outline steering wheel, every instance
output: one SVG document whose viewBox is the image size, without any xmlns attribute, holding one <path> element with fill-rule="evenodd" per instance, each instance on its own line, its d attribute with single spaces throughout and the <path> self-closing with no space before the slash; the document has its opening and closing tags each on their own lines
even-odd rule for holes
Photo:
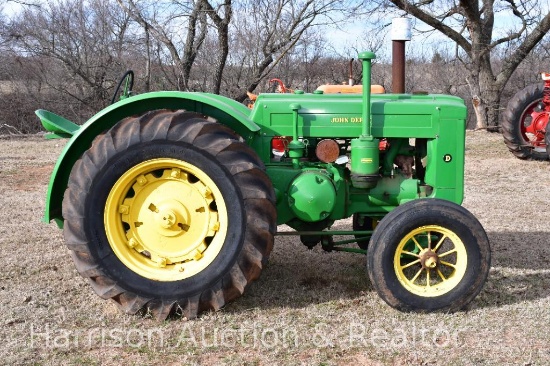
<svg viewBox="0 0 550 366">
<path fill-rule="evenodd" d="M 124 84 L 124 89 L 121 96 L 120 100 L 124 99 L 130 96 L 130 95 L 132 91 L 134 80 L 134 72 L 131 70 L 127 70 L 124 74 L 120 80 L 116 88 L 113 96 L 111 102 L 112 105 L 116 102 L 116 98 L 123 84 Z"/>
</svg>

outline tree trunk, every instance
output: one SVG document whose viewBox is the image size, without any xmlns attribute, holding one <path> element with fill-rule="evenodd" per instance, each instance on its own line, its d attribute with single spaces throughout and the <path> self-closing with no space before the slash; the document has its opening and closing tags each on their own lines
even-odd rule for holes
<svg viewBox="0 0 550 366">
<path fill-rule="evenodd" d="M 189 22 L 187 28 L 187 35 L 185 43 L 181 69 L 182 77 L 182 90 L 189 91 L 189 81 L 193 65 L 200 49 L 207 35 L 207 23 L 206 16 L 203 10 L 204 1 L 197 1 L 192 12 L 189 16 Z M 199 35 L 197 37 L 197 31 L 199 31 Z"/>
<path fill-rule="evenodd" d="M 222 18 L 214 9 L 208 0 L 203 0 L 205 8 L 207 11 L 209 16 L 212 20 L 217 28 L 219 47 L 219 53 L 214 74 L 214 78 L 213 85 L 214 83 L 213 94 L 220 94 L 223 73 L 229 52 L 229 27 L 232 17 L 232 0 L 224 0 L 223 5 L 220 5 L 220 9 L 223 9 L 224 17 Z"/>
<path fill-rule="evenodd" d="M 220 94 L 222 81 L 223 73 L 229 52 L 229 43 L 228 26 L 226 23 L 222 29 L 218 29 L 218 37 L 220 48 L 219 52 L 220 52 L 216 65 L 216 69 L 214 75 L 214 94 Z"/>
<path fill-rule="evenodd" d="M 149 30 L 147 26 L 144 27 L 145 36 L 146 58 L 145 80 L 145 91 L 150 93 L 151 89 L 151 53 L 150 34 Z"/>
<path fill-rule="evenodd" d="M 474 59 L 471 65 L 470 76 L 468 82 L 472 97 L 472 102 L 476 118 L 476 129 L 488 129 L 493 130 L 499 125 L 500 103 L 503 86 L 494 77 L 489 57 L 483 54 L 479 55 L 473 55 Z"/>
</svg>

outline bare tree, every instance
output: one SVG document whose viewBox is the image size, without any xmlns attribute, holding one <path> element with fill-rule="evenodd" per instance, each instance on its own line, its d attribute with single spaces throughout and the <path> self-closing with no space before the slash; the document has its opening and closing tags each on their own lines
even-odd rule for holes
<svg viewBox="0 0 550 366">
<path fill-rule="evenodd" d="M 452 40 L 457 44 L 456 56 L 464 63 L 469 73 L 467 77 L 477 121 L 476 128 L 482 128 L 498 126 L 499 113 L 502 91 L 510 78 L 522 61 L 543 38 L 550 29 L 550 14 L 546 4 L 546 12 L 540 12 L 545 7 L 535 0 L 516 1 L 512 0 L 448 0 L 444 1 L 424 0 L 378 0 L 374 11 L 386 13 L 399 9 L 415 17 Z M 508 14 L 506 23 L 509 27 L 506 34 L 497 33 L 495 26 L 495 18 L 498 12 Z M 508 45 L 510 50 L 502 60 L 499 69 L 495 68 L 491 55 L 497 50 Z"/>
<path fill-rule="evenodd" d="M 215 9 L 208 0 L 203 0 L 204 8 L 208 15 L 212 20 L 216 28 L 217 33 L 218 47 L 219 47 L 217 60 L 214 75 L 214 87 L 213 92 L 216 94 L 220 94 L 223 73 L 229 52 L 229 25 L 231 21 L 233 13 L 231 0 L 223 0 L 223 3 Z"/>
<path fill-rule="evenodd" d="M 246 87 L 235 98 L 240 101 L 246 99 L 246 91 L 252 92 L 280 61 L 295 47 L 308 31 L 315 37 L 313 30 L 320 26 L 327 25 L 337 26 L 335 17 L 345 17 L 348 12 L 353 12 L 352 4 L 342 0 L 245 0 L 240 3 L 240 10 L 248 14 L 240 18 L 235 31 L 237 42 L 243 43 L 248 41 L 249 47 L 240 48 L 249 51 L 238 54 L 235 62 L 243 67 L 247 75 L 245 83 Z"/>
<path fill-rule="evenodd" d="M 217 35 L 217 56 L 215 68 L 213 72 L 212 92 L 219 94 L 221 86 L 222 77 L 229 51 L 229 27 L 232 17 L 232 0 L 225 0 L 219 5 L 213 5 L 209 0 L 198 0 L 183 2 L 171 2 L 166 14 L 162 17 L 155 12 L 134 0 L 117 0 L 120 6 L 135 20 L 140 24 L 168 49 L 172 59 L 181 74 L 181 82 L 177 84 L 179 90 L 190 90 L 190 83 L 191 71 L 199 52 L 207 37 L 209 25 L 207 21 L 207 16 L 211 21 Z M 175 32 L 171 30 L 174 26 L 172 20 L 179 20 L 186 19 L 186 24 Z M 177 33 L 186 33 L 184 45 L 179 44 Z"/>
<path fill-rule="evenodd" d="M 41 89 L 34 92 L 36 98 L 55 95 L 48 104 L 56 103 L 65 111 L 72 106 L 72 111 L 67 116 L 74 116 L 78 121 L 83 113 L 90 114 L 105 106 L 120 75 L 136 58 L 135 42 L 130 37 L 130 19 L 112 0 L 100 0 L 89 3 L 73 0 L 59 0 L 36 6 L 25 7 L 8 25 L 8 35 L 13 57 L 20 60 L 14 67 L 20 73 L 14 75 L 22 83 L 38 80 Z M 28 74 L 32 71 L 34 76 Z"/>
<path fill-rule="evenodd" d="M 344 0 L 218 0 L 190 0 L 184 1 L 166 0 L 162 16 L 145 2 L 136 0 L 116 0 L 123 8 L 169 51 L 172 63 L 176 65 L 181 81 L 178 85 L 178 89 L 208 91 L 225 94 L 241 101 L 246 98 L 246 91 L 253 91 L 270 72 L 298 43 L 307 31 L 319 25 L 336 23 L 332 17 L 339 16 L 345 11 L 353 11 Z"/>
<path fill-rule="evenodd" d="M 136 21 L 149 33 L 167 49 L 170 55 L 172 62 L 176 65 L 177 73 L 177 81 L 176 86 L 178 90 L 190 90 L 189 84 L 192 67 L 199 51 L 208 33 L 208 29 L 205 4 L 205 0 L 200 0 L 184 2 L 175 2 L 169 6 L 170 10 L 165 13 L 162 17 L 158 14 L 155 8 L 157 4 L 145 3 L 141 3 L 134 0 L 117 0 L 118 4 Z M 180 29 L 174 30 L 174 26 L 173 22 L 182 20 L 186 20 L 185 29 Z M 185 43 L 182 46 L 178 41 L 178 33 L 183 33 L 181 32 L 186 31 Z"/>
</svg>

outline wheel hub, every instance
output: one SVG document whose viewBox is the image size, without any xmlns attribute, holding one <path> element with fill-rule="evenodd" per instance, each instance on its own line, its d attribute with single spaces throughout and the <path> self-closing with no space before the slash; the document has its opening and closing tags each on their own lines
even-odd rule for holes
<svg viewBox="0 0 550 366">
<path fill-rule="evenodd" d="M 537 148 L 545 146 L 544 138 L 549 118 L 549 114 L 545 109 L 543 102 L 537 102 L 526 108 L 521 118 L 522 122 L 521 125 L 522 133 L 527 143 Z"/>
<path fill-rule="evenodd" d="M 117 256 L 130 268 L 136 272 L 154 279 L 161 278 L 169 279 L 174 275 L 163 273 L 164 270 L 180 273 L 185 272 L 198 272 L 214 259 L 221 248 L 227 228 L 227 213 L 225 204 L 218 188 L 204 172 L 192 165 L 173 159 L 158 159 L 140 163 L 127 171 L 113 186 L 106 204 L 105 217 L 105 225 L 110 244 Z M 176 277 L 187 277 L 181 274 Z"/>
<path fill-rule="evenodd" d="M 465 245 L 459 237 L 453 231 L 438 225 L 425 225 L 412 230 L 401 239 L 396 249 L 394 257 L 394 268 L 398 281 L 411 293 L 424 297 L 432 297 L 439 296 L 452 290 L 461 280 L 465 274 L 467 266 L 467 257 Z"/>
<path fill-rule="evenodd" d="M 187 174 L 174 174 L 174 170 L 164 170 L 161 176 L 156 178 L 154 174 L 147 174 L 137 178 L 133 187 L 135 196 L 124 200 L 124 205 L 129 207 L 129 214 L 127 218 L 122 217 L 122 221 L 127 223 L 133 229 L 126 234 L 141 244 L 136 250 L 140 252 L 146 251 L 153 262 L 171 264 L 181 263 L 191 260 L 200 260 L 204 251 L 208 245 L 205 239 L 214 236 L 215 232 L 214 228 L 219 226 L 218 214 L 209 207 L 214 200 L 210 191 L 204 183 L 193 178 Z"/>
<path fill-rule="evenodd" d="M 431 250 L 425 250 L 420 256 L 420 260 L 421 264 L 424 269 L 433 269 L 437 267 L 439 263 L 439 258 L 437 254 Z"/>
<path fill-rule="evenodd" d="M 166 210 L 162 212 L 161 212 L 159 216 L 160 218 L 161 216 L 161 227 L 164 228 L 168 229 L 173 228 L 177 220 L 175 213 L 171 210 Z"/>
<path fill-rule="evenodd" d="M 164 202 L 157 206 L 153 203 L 150 204 L 148 208 L 151 212 L 150 214 L 151 218 L 148 222 L 150 222 L 152 227 L 159 235 L 170 237 L 178 235 L 182 235 L 190 229 L 189 222 L 190 219 L 189 214 L 182 203 L 176 200 L 169 200 L 168 202 Z"/>
<path fill-rule="evenodd" d="M 534 113 L 533 116 L 534 120 L 532 124 L 532 129 L 537 141 L 543 141 L 546 129 L 548 122 L 548 113 L 546 112 L 543 112 L 539 113 Z"/>
</svg>

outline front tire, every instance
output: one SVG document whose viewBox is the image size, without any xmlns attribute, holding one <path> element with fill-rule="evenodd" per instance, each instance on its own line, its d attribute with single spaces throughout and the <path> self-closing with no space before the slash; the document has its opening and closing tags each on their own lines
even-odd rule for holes
<svg viewBox="0 0 550 366">
<path fill-rule="evenodd" d="M 161 321 L 173 313 L 192 319 L 202 311 L 217 310 L 243 293 L 244 289 L 259 276 L 272 248 L 276 219 L 273 188 L 258 157 L 233 131 L 198 114 L 182 111 L 160 110 L 125 119 L 95 139 L 91 147 L 73 167 L 63 202 L 64 235 L 79 274 L 89 279 L 98 296 L 115 301 L 125 313 L 149 312 Z"/>
<path fill-rule="evenodd" d="M 464 208 L 451 202 L 438 199 L 419 199 L 399 206 L 383 218 L 371 238 L 367 255 L 367 268 L 372 284 L 380 296 L 391 306 L 402 311 L 428 312 L 437 311 L 455 311 L 464 308 L 481 290 L 487 278 L 490 266 L 490 249 L 487 235 L 478 220 Z"/>
</svg>

